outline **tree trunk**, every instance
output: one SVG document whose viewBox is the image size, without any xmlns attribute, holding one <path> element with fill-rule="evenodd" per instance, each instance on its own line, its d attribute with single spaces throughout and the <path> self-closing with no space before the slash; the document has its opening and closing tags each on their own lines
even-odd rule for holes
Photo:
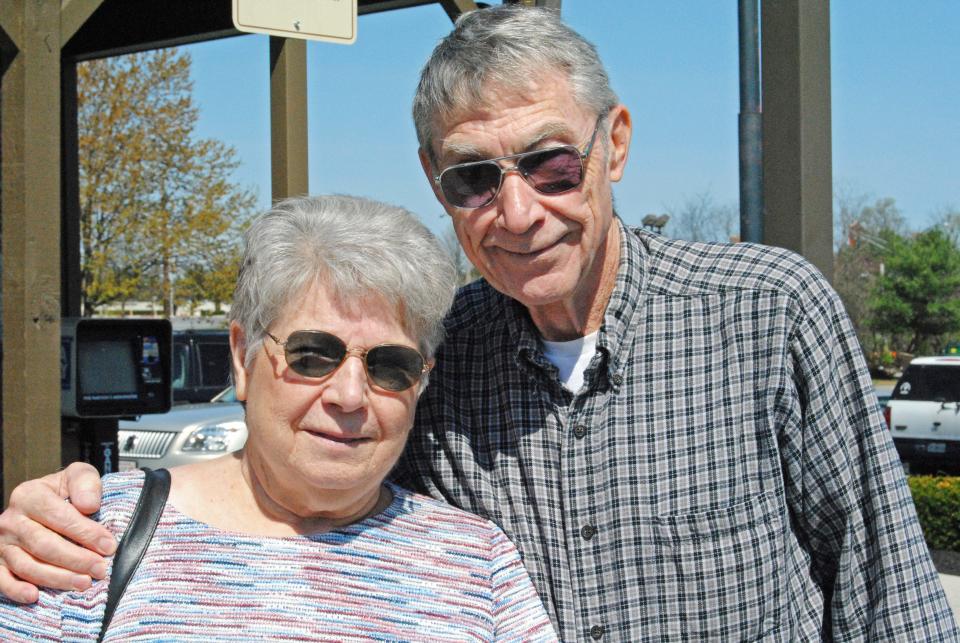
<svg viewBox="0 0 960 643">
<path fill-rule="evenodd" d="M 164 256 L 162 263 L 162 276 L 161 280 L 162 306 L 163 316 L 169 318 L 173 316 L 172 303 L 173 296 L 171 278 L 171 262 L 169 256 Z"/>
</svg>

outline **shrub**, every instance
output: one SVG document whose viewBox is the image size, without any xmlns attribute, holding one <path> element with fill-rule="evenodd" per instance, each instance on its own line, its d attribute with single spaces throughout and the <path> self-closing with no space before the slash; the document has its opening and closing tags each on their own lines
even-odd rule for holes
<svg viewBox="0 0 960 643">
<path fill-rule="evenodd" d="M 908 483 L 911 490 L 919 519 L 927 544 L 931 549 L 960 551 L 960 477 L 924 476 L 908 476 Z"/>
</svg>

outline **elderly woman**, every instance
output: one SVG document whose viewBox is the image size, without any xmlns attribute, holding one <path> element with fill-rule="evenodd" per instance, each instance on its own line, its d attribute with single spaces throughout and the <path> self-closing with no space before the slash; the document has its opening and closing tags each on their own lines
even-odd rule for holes
<svg viewBox="0 0 960 643">
<path fill-rule="evenodd" d="M 245 401 L 249 439 L 241 452 L 203 463 L 173 468 L 170 494 L 151 544 L 110 621 L 105 639 L 240 640 L 556 640 L 550 622 L 513 545 L 494 524 L 384 481 L 403 450 L 418 398 L 426 383 L 454 289 L 454 270 L 436 240 L 413 216 L 401 209 L 351 196 L 288 199 L 257 219 L 245 235 L 246 246 L 231 312 L 230 336 L 237 398 Z M 97 637 L 104 611 L 108 578 L 81 592 L 43 591 L 37 605 L 0 604 L 0 639 L 88 640 Z M 143 482 L 142 471 L 107 475 L 99 520 L 122 538 Z"/>
</svg>

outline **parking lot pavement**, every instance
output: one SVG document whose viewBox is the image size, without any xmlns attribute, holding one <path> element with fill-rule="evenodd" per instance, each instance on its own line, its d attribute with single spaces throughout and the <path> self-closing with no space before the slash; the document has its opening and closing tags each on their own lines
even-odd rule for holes
<svg viewBox="0 0 960 643">
<path fill-rule="evenodd" d="M 939 574 L 940 578 L 946 594 L 947 599 L 953 610 L 956 619 L 960 624 L 960 576 L 949 575 L 945 574 Z"/>
</svg>

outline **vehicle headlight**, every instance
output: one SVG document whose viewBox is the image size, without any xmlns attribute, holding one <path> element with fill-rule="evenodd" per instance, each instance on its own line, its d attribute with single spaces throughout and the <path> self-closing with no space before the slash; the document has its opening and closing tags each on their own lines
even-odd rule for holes
<svg viewBox="0 0 960 643">
<path fill-rule="evenodd" d="M 244 445 L 246 433 L 244 421 L 228 421 L 199 427 L 191 432 L 180 449 L 185 452 L 226 452 L 235 450 Z"/>
</svg>

